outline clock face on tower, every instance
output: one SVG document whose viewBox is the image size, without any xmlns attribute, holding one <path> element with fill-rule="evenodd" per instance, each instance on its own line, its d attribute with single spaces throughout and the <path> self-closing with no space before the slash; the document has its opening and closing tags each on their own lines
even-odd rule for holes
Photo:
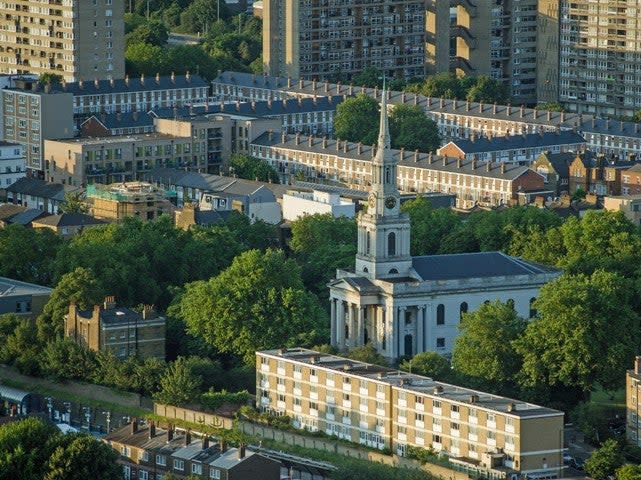
<svg viewBox="0 0 641 480">
<path fill-rule="evenodd" d="M 369 203 L 369 207 L 373 209 L 376 207 L 376 195 L 372 194 L 373 195 L 370 195 L 368 202 Z"/>
<path fill-rule="evenodd" d="M 385 199 L 385 204 L 386 208 L 391 209 L 393 209 L 396 205 L 396 198 L 391 196 Z"/>
</svg>

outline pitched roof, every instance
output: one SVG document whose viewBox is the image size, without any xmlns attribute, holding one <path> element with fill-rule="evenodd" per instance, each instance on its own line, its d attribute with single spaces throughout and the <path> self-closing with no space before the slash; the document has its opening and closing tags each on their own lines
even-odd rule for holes
<svg viewBox="0 0 641 480">
<path fill-rule="evenodd" d="M 414 269 L 424 281 L 431 281 L 465 279 L 553 273 L 560 271 L 552 267 L 526 261 L 520 258 L 509 256 L 501 252 L 481 252 L 477 253 L 447 254 L 413 257 L 412 262 Z"/>
<path fill-rule="evenodd" d="M 466 154 L 482 153 L 489 152 L 518 149 L 535 148 L 542 148 L 554 146 L 581 144 L 585 144 L 585 139 L 578 134 L 570 130 L 562 130 L 564 131 L 538 133 L 522 135 L 498 136 L 490 138 L 482 137 L 475 140 L 469 139 L 457 139 L 450 142 L 455 145 Z"/>
<path fill-rule="evenodd" d="M 416 153 L 392 149 L 388 153 L 394 157 L 398 165 L 432 170 L 475 175 L 483 177 L 514 180 L 532 169 L 528 167 L 512 163 L 501 164 L 497 162 L 479 165 L 473 160 L 459 160 L 420 152 Z M 323 153 L 340 158 L 350 158 L 368 162 L 372 161 L 376 149 L 369 145 L 364 145 L 333 139 L 327 139 L 325 148 L 323 145 L 324 139 L 302 135 L 274 134 L 267 132 L 253 140 L 250 145 L 274 147 L 280 149 L 289 149 L 294 151 Z"/>
<path fill-rule="evenodd" d="M 570 163 L 574 160 L 577 154 L 574 152 L 570 152 L 550 153 L 548 152 L 544 154 L 549 162 L 553 167 L 560 177 L 568 177 L 569 173 L 569 167 Z"/>
<path fill-rule="evenodd" d="M 53 290 L 51 288 L 25 282 L 4 277 L 0 277 L 0 296 L 19 295 L 48 294 Z"/>
<path fill-rule="evenodd" d="M 15 215 L 19 213 L 24 212 L 27 208 L 21 205 L 14 204 L 10 203 L 7 203 L 0 205 L 0 221 L 4 221 L 8 220 Z"/>
<path fill-rule="evenodd" d="M 95 218 L 89 215 L 81 213 L 62 213 L 64 214 L 50 215 L 42 218 L 37 221 L 37 224 L 60 227 L 79 226 L 94 225 L 105 224 L 106 222 Z"/>
<path fill-rule="evenodd" d="M 7 222 L 11 224 L 20 224 L 26 226 L 33 221 L 39 218 L 47 215 L 47 213 L 39 209 L 28 209 L 11 217 Z"/>
<path fill-rule="evenodd" d="M 17 193 L 44 198 L 64 199 L 64 186 L 61 184 L 47 182 L 43 180 L 31 177 L 23 177 L 18 180 L 6 188 L 7 192 Z"/>
<path fill-rule="evenodd" d="M 93 95 L 145 91 L 166 90 L 209 87 L 209 83 L 201 76 L 192 74 L 189 78 L 185 75 L 176 75 L 172 80 L 172 76 L 148 77 L 144 77 L 144 81 L 139 77 L 131 77 L 127 78 L 110 80 L 84 81 L 69 82 L 58 84 L 51 84 L 50 89 L 51 93 L 62 92 L 72 93 L 74 96 Z"/>
</svg>

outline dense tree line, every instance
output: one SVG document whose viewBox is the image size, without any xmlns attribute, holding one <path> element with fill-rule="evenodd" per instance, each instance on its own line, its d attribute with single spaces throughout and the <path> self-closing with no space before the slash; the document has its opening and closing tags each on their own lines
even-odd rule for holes
<svg viewBox="0 0 641 480">
<path fill-rule="evenodd" d="M 75 433 L 64 435 L 54 425 L 35 418 L 26 419 L 0 426 L 0 480 L 84 480 L 90 478 L 98 480 L 119 480 L 123 478 L 121 466 L 117 464 L 118 454 L 108 445 L 88 435 Z"/>
</svg>

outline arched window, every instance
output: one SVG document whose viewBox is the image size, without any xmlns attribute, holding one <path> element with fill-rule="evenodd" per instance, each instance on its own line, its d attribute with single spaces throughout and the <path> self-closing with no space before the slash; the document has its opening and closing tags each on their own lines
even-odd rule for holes
<svg viewBox="0 0 641 480">
<path fill-rule="evenodd" d="M 388 235 L 388 256 L 392 256 L 396 255 L 396 236 L 394 232 L 390 232 Z"/>
<path fill-rule="evenodd" d="M 444 304 L 439 304 L 437 307 L 437 313 L 436 324 L 439 325 L 444 325 L 445 321 L 445 309 Z"/>
<path fill-rule="evenodd" d="M 368 273 L 368 269 L 367 267 L 363 267 L 363 271 L 364 273 Z"/>
<path fill-rule="evenodd" d="M 370 254 L 371 244 L 371 234 L 369 230 L 367 231 L 366 232 L 366 254 Z"/>
<path fill-rule="evenodd" d="M 385 183 L 388 184 L 390 183 L 390 169 L 391 168 L 387 167 L 385 169 Z"/>
<path fill-rule="evenodd" d="M 463 315 L 463 314 L 468 312 L 468 306 L 467 302 L 462 302 L 460 305 L 460 319 L 462 319 Z"/>
<path fill-rule="evenodd" d="M 536 301 L 536 297 L 532 297 L 529 302 L 529 317 L 531 318 L 536 317 L 538 313 L 536 308 L 534 306 L 534 302 Z"/>
<path fill-rule="evenodd" d="M 391 269 L 390 269 L 388 273 L 391 274 L 398 274 L 398 270 L 394 268 L 393 268 Z"/>
</svg>

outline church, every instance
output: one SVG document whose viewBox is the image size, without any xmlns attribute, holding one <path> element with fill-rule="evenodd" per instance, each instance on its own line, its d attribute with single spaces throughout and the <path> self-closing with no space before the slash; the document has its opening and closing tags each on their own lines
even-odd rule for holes
<svg viewBox="0 0 641 480">
<path fill-rule="evenodd" d="M 358 244 L 354 271 L 338 270 L 336 278 L 329 283 L 331 308 L 331 344 L 343 352 L 371 342 L 379 353 L 391 360 L 425 351 L 451 354 L 462 313 L 476 310 L 482 303 L 498 300 L 512 304 L 519 316 L 530 318 L 535 315 L 532 305 L 542 285 L 558 277 L 561 272 L 557 269 L 530 262 L 498 252 L 491 252 L 435 255 L 412 257 L 410 253 L 410 238 L 411 232 L 409 216 L 400 210 L 400 196 L 397 186 L 397 165 L 391 154 L 386 96 L 384 91 L 382 97 L 378 145 L 372 164 L 372 184 L 368 199 L 368 209 L 358 215 Z"/>
</svg>

